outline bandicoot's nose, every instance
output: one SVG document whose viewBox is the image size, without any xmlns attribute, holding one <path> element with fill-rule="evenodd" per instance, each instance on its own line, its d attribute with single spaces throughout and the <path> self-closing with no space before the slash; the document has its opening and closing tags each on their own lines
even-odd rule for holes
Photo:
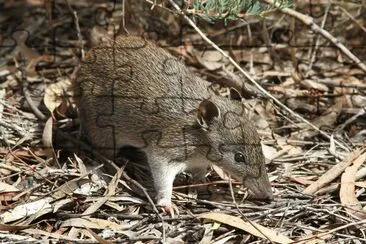
<svg viewBox="0 0 366 244">
<path fill-rule="evenodd" d="M 256 178 L 251 178 L 247 177 L 244 181 L 244 185 L 249 188 L 249 190 L 253 193 L 255 198 L 260 200 L 269 201 L 269 202 L 273 200 L 274 198 L 272 191 L 272 189 L 266 171 L 262 171 L 262 173 L 260 177 Z"/>
</svg>

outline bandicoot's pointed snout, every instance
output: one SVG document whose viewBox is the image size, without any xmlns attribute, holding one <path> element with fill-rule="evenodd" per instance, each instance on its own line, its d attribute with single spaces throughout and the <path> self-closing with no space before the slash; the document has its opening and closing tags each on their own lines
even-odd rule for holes
<svg viewBox="0 0 366 244">
<path fill-rule="evenodd" d="M 250 191 L 254 194 L 254 198 L 258 199 L 259 200 L 272 201 L 274 198 L 271 186 L 268 177 L 266 170 L 262 170 L 261 176 L 257 178 L 253 178 L 247 177 L 249 178 L 244 179 L 244 185 L 249 188 Z"/>
</svg>

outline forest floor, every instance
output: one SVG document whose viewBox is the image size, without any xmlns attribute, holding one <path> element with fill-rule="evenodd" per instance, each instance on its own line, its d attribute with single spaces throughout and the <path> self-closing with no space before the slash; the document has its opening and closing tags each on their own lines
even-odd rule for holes
<svg viewBox="0 0 366 244">
<path fill-rule="evenodd" d="M 364 145 L 366 137 L 366 1 L 297 1 L 295 8 L 267 12 L 264 17 L 249 16 L 244 20 L 219 20 L 211 24 L 198 17 L 200 13 L 191 11 L 189 16 L 205 34 L 247 72 L 247 77 L 229 60 L 209 44 L 170 6 L 155 6 L 152 10 L 149 1 L 126 1 L 124 13 L 120 1 L 72 1 L 10 0 L 1 2 L 0 27 L 0 171 L 1 180 L 0 241 L 9 243 L 42 242 L 46 239 L 53 242 L 110 243 L 107 241 L 151 243 L 163 241 L 170 243 L 364 243 L 366 239 L 366 151 Z M 201 198 L 192 192 L 193 185 L 186 183 L 175 186 L 173 200 L 181 213 L 173 217 L 154 211 L 154 207 L 146 196 L 136 193 L 134 189 L 140 186 L 120 170 L 106 183 L 96 169 L 90 169 L 90 163 L 110 163 L 100 156 L 95 156 L 85 141 L 81 141 L 78 116 L 70 87 L 76 76 L 81 61 L 89 49 L 116 33 L 124 33 L 124 29 L 154 41 L 182 60 L 196 74 L 213 83 L 227 95 L 225 84 L 242 84 L 243 103 L 251 120 L 255 123 L 261 139 L 270 181 L 275 198 L 272 202 L 266 203 L 249 199 L 247 188 L 235 181 L 230 182 L 228 177 L 219 167 L 211 167 L 207 173 L 207 194 Z M 264 89 L 259 89 L 249 80 L 248 75 Z"/>
</svg>

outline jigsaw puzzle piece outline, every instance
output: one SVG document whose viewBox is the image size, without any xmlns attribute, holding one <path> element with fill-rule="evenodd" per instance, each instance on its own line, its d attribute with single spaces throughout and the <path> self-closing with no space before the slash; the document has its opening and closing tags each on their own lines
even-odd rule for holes
<svg viewBox="0 0 366 244">
<path fill-rule="evenodd" d="M 126 53 L 133 49 L 144 47 L 147 43 L 146 41 L 139 43 L 134 43 L 131 45 L 115 46 L 116 38 L 104 45 L 98 48 L 94 48 L 91 53 L 92 57 L 89 61 L 91 68 L 95 67 L 94 63 L 99 62 L 106 62 L 105 65 L 109 67 L 107 69 L 108 74 L 114 74 L 112 78 L 103 82 L 103 78 L 109 76 L 98 73 L 95 71 L 91 71 L 94 75 L 90 78 L 95 78 L 95 76 L 100 76 L 101 80 L 100 84 L 95 84 L 95 79 L 91 79 L 92 85 L 92 93 L 99 99 L 104 99 L 104 103 L 111 103 L 107 106 L 104 106 L 104 111 L 98 111 L 95 120 L 95 125 L 100 129 L 106 130 L 105 131 L 106 138 L 103 140 L 110 140 L 110 143 L 106 142 L 101 144 L 111 145 L 111 147 L 97 148 L 103 150 L 105 149 L 113 151 L 113 160 L 118 156 L 118 148 L 116 148 L 116 136 L 117 134 L 115 125 L 109 122 L 111 117 L 116 109 L 115 99 L 135 99 L 140 100 L 145 98 L 122 96 L 116 93 L 116 82 L 123 82 L 123 85 L 127 85 L 134 75 L 134 72 L 131 65 L 128 64 L 128 60 L 121 60 L 116 56 L 119 51 L 126 52 Z M 98 57 L 103 57 L 103 55 L 111 55 L 112 65 L 107 62 L 105 58 L 98 59 Z M 105 111 L 105 107 L 111 108 L 107 111 Z M 106 85 L 109 87 L 106 90 Z M 85 82 L 85 78 L 84 80 L 81 82 Z M 107 121 L 106 123 L 102 121 Z"/>
<path fill-rule="evenodd" d="M 114 103 L 121 103 L 125 104 L 123 109 L 132 110 L 136 113 L 141 113 L 140 117 L 148 115 L 157 115 L 163 110 L 165 116 L 170 112 L 180 112 L 182 116 L 192 115 L 192 113 L 196 112 L 198 104 L 204 99 L 202 98 L 195 98 L 180 96 L 171 96 L 174 95 L 178 95 L 175 89 L 172 95 L 168 93 L 172 91 L 167 90 L 164 91 L 163 96 L 150 99 L 147 99 L 143 96 L 139 98 L 135 97 L 136 101 L 135 103 L 140 102 L 140 109 L 135 110 L 133 106 L 129 109 L 124 101 L 131 103 L 131 97 L 123 96 L 114 94 Z M 157 140 L 156 139 L 157 146 L 166 150 L 170 149 L 175 150 L 179 148 L 185 148 L 188 146 L 204 146 L 210 148 L 209 144 L 205 145 L 193 145 L 185 142 L 185 128 L 177 128 L 182 131 L 175 134 L 179 137 L 180 144 L 169 144 L 165 143 L 164 146 L 161 141 L 164 136 L 163 128 L 158 126 L 162 124 L 161 121 L 153 121 L 156 117 L 152 117 L 150 121 L 152 127 L 147 130 L 141 132 L 141 139 L 142 143 L 137 143 L 133 146 L 140 148 L 145 148 L 152 143 L 153 140 L 146 139 L 146 134 L 150 133 L 155 133 Z M 113 113 L 105 115 L 99 117 L 100 121 L 97 123 L 101 126 L 108 126 L 108 124 L 115 127 L 116 126 L 109 123 L 105 123 L 101 122 L 102 119 L 107 120 L 118 121 L 118 118 L 113 119 Z M 164 101 L 169 101 L 170 107 L 166 109 L 161 109 L 161 105 Z M 175 71 L 170 70 L 169 75 L 173 75 L 176 76 L 179 70 Z M 188 101 L 193 104 L 188 110 L 186 105 Z M 125 131 L 126 133 L 126 128 L 117 129 L 118 132 Z M 181 88 L 184 89 L 183 83 L 183 79 L 180 79 Z M 148 106 L 156 108 L 156 110 L 146 109 Z M 187 155 L 181 155 L 181 158 L 187 158 Z M 181 89 L 178 89 L 180 94 L 184 94 Z M 209 154 L 211 149 L 208 149 L 206 154 Z M 120 124 L 128 124 L 128 121 L 124 122 Z M 114 82 L 121 82 L 121 80 L 119 79 Z M 139 130 L 133 133 L 139 134 Z M 119 105 L 115 104 L 114 109 Z M 121 133 L 122 138 L 124 133 Z M 133 127 L 131 124 L 131 131 Z M 186 121 L 192 121 L 191 119 Z"/>
</svg>

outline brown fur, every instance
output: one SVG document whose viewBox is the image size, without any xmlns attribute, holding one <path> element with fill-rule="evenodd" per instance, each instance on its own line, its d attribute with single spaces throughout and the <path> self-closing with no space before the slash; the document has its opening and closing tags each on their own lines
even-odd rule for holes
<svg viewBox="0 0 366 244">
<path fill-rule="evenodd" d="M 174 176 L 184 170 L 195 168 L 203 172 L 209 164 L 216 164 L 237 178 L 243 179 L 245 184 L 260 198 L 269 199 L 273 198 L 265 166 L 259 137 L 253 125 L 245 116 L 242 104 L 214 94 L 209 88 L 210 84 L 191 73 L 180 61 L 164 50 L 141 38 L 132 36 L 128 37 L 119 37 L 91 50 L 81 66 L 75 86 L 82 127 L 91 143 L 107 156 L 113 158 L 120 147 L 130 145 L 140 149 L 146 153 L 154 180 L 158 204 L 163 205 L 170 204 Z M 239 151 L 244 155 L 245 163 L 234 162 L 234 154 Z"/>
</svg>

